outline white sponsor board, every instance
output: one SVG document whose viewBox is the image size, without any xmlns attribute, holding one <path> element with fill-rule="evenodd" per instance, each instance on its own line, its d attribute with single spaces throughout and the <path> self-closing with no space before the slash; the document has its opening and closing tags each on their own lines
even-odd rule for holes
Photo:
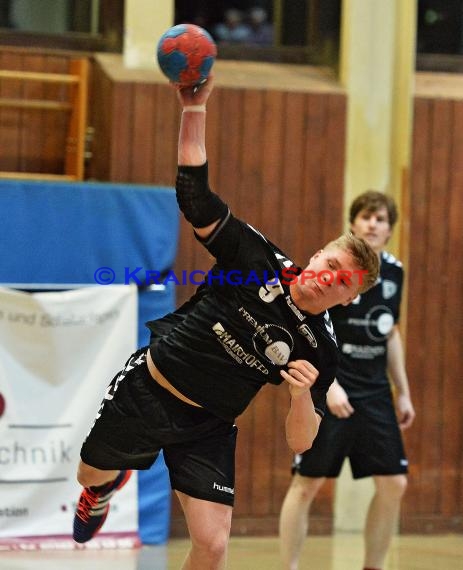
<svg viewBox="0 0 463 570">
<path fill-rule="evenodd" d="M 92 424 L 108 384 L 136 348 L 137 330 L 137 291 L 134 286 L 120 286 L 90 287 L 61 292 L 26 293 L 0 288 L 0 550 L 15 549 L 50 549 L 124 547 L 136 546 L 138 521 L 136 477 L 132 477 L 129 482 L 111 501 L 110 514 L 100 534 L 86 545 L 77 545 L 71 538 L 74 509 L 82 487 L 75 480 L 81 445 Z"/>
</svg>

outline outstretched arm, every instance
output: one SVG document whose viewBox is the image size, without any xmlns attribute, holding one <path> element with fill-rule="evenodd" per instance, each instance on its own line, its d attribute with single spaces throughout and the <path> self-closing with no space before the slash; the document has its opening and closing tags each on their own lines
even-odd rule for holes
<svg viewBox="0 0 463 570">
<path fill-rule="evenodd" d="M 213 80 L 210 79 L 199 87 L 178 88 L 176 92 L 182 108 L 182 113 L 178 145 L 178 164 L 186 166 L 202 166 L 207 160 L 205 142 L 206 120 L 206 105 L 213 88 Z"/>
<path fill-rule="evenodd" d="M 213 81 L 211 77 L 205 83 L 198 87 L 178 88 L 177 93 L 182 109 L 182 113 L 178 144 L 178 163 L 179 167 L 176 185 L 178 203 L 185 217 L 193 226 L 197 235 L 203 239 L 207 239 L 219 223 L 228 214 L 228 209 L 218 196 L 211 192 L 208 185 L 207 157 L 205 143 L 206 121 L 206 105 L 213 88 Z"/>
</svg>

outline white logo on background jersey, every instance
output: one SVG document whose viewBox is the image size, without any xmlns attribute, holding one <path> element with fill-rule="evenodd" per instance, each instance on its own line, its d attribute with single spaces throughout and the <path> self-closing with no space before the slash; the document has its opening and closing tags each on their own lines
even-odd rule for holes
<svg viewBox="0 0 463 570">
<path fill-rule="evenodd" d="M 396 294 L 397 290 L 397 285 L 393 281 L 387 280 L 383 280 L 382 283 L 382 292 L 384 299 L 389 299 L 393 297 Z"/>
<path fill-rule="evenodd" d="M 381 341 L 385 339 L 392 329 L 394 325 L 394 318 L 390 309 L 386 306 L 380 306 L 371 307 L 369 312 L 365 315 L 366 327 L 366 332 L 370 339 L 377 341 Z"/>
<path fill-rule="evenodd" d="M 383 313 L 378 317 L 377 322 L 377 328 L 380 334 L 387 336 L 392 329 L 394 324 L 393 316 L 389 313 Z"/>
</svg>

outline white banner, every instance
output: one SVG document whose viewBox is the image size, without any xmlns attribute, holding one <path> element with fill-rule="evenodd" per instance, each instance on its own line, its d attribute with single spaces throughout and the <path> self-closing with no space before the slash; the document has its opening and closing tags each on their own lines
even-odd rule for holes
<svg viewBox="0 0 463 570">
<path fill-rule="evenodd" d="M 62 292 L 26 293 L 0 288 L 0 550 L 14 549 L 131 547 L 137 544 L 138 515 L 136 477 L 132 477 L 129 482 L 111 501 L 111 512 L 100 534 L 85 545 L 78 545 L 71 539 L 74 510 L 81 488 L 75 477 L 82 443 L 92 424 L 108 384 L 136 348 L 137 334 L 137 287 L 120 285 L 104 287 L 90 287 Z"/>
</svg>

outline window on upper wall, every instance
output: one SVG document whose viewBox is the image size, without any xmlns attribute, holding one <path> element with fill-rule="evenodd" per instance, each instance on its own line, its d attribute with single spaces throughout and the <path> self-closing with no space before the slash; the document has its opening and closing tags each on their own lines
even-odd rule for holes
<svg viewBox="0 0 463 570">
<path fill-rule="evenodd" d="M 175 0 L 175 23 L 191 22 L 205 27 L 217 41 L 220 58 L 338 66 L 339 53 L 342 0 Z M 125 0 L 0 0 L 0 45 L 7 45 L 88 51 L 122 52 Z M 417 0 L 417 70 L 463 72 L 463 0 Z"/>
<path fill-rule="evenodd" d="M 90 51 L 122 51 L 124 0 L 0 0 L 0 45 L 9 45 L 33 47 L 44 47 Z"/>
<path fill-rule="evenodd" d="M 463 72 L 463 0 L 418 0 L 417 51 L 417 70 L 442 71 Z"/>
<path fill-rule="evenodd" d="M 175 0 L 175 23 L 189 22 L 197 24 L 208 30 L 217 42 L 219 58 L 265 61 L 337 65 L 339 48 L 341 0 L 216 0 L 212 3 L 208 0 Z"/>
</svg>

